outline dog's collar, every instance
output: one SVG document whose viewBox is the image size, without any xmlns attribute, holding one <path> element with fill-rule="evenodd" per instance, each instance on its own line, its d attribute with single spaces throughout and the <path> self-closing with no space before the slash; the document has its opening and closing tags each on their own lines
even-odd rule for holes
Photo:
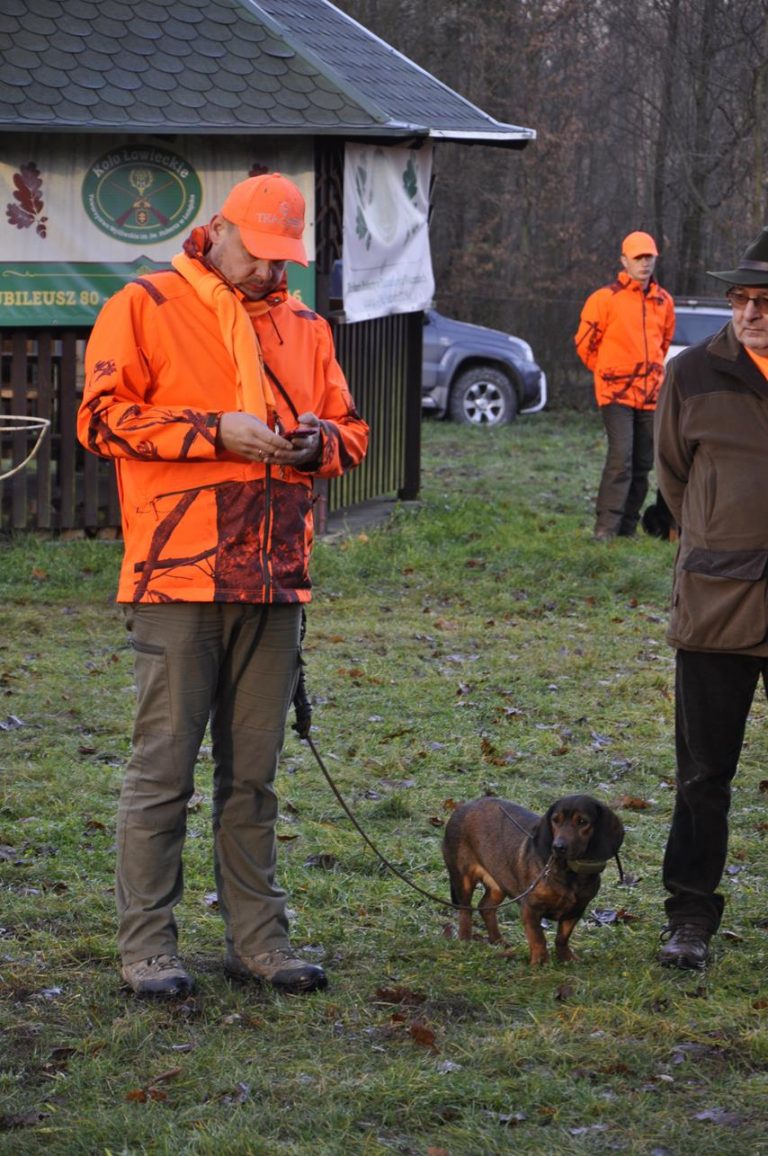
<svg viewBox="0 0 768 1156">
<path fill-rule="evenodd" d="M 567 866 L 568 870 L 577 874 L 599 874 L 607 867 L 607 860 L 567 860 Z"/>
</svg>

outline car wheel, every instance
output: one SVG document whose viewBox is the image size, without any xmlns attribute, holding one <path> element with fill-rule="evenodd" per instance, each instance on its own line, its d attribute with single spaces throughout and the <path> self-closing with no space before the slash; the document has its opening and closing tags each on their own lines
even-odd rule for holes
<svg viewBox="0 0 768 1156">
<path fill-rule="evenodd" d="M 514 421 L 517 415 L 517 397 L 513 386 L 503 372 L 494 368 L 479 366 L 466 371 L 456 380 L 450 396 L 450 414 L 453 419 L 464 424 L 482 426 L 500 426 Z"/>
</svg>

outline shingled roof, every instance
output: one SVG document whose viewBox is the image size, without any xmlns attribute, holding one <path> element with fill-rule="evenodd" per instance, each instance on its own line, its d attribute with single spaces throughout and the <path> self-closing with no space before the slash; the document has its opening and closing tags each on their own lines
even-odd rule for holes
<svg viewBox="0 0 768 1156">
<path fill-rule="evenodd" d="M 3 0 L 0 28 L 0 131 L 59 131 L 352 136 L 400 139 L 427 137 L 470 141 L 519 148 L 536 136 L 532 129 L 499 123 L 324 0 L 79 0 Z"/>
</svg>

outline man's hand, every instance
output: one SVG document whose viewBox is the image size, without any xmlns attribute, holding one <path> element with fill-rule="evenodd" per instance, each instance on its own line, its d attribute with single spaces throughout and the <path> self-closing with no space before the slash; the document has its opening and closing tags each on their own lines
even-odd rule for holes
<svg viewBox="0 0 768 1156">
<path fill-rule="evenodd" d="M 218 428 L 218 440 L 222 448 L 247 459 L 274 465 L 298 466 L 314 461 L 319 455 L 321 443 L 320 421 L 313 412 L 299 416 L 295 438 L 291 440 L 275 432 L 254 415 L 238 411 L 222 413 Z"/>
<path fill-rule="evenodd" d="M 292 430 L 287 431 L 284 436 L 290 442 L 291 450 L 287 456 L 281 450 L 276 456 L 275 460 L 280 464 L 299 466 L 314 462 L 319 458 L 322 442 L 322 434 L 319 418 L 313 413 L 306 413 L 299 416 L 297 426 Z"/>
</svg>

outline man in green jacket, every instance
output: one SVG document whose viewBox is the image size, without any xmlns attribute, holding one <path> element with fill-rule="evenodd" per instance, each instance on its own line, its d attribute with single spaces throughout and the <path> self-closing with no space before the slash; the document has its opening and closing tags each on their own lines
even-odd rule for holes
<svg viewBox="0 0 768 1156">
<path fill-rule="evenodd" d="M 768 378 L 768 228 L 748 247 L 736 269 L 710 273 L 726 284 L 733 317 L 717 335 L 682 352 L 669 363 L 656 415 L 656 470 L 660 488 L 680 529 L 668 639 L 676 649 L 675 731 L 677 766 L 676 800 L 663 865 L 667 921 L 659 957 L 661 965 L 695 969 L 707 966 L 711 938 L 721 922 L 724 900 L 717 890 L 725 868 L 731 783 L 736 773 L 748 716 L 760 678 L 768 691 Z"/>
</svg>

